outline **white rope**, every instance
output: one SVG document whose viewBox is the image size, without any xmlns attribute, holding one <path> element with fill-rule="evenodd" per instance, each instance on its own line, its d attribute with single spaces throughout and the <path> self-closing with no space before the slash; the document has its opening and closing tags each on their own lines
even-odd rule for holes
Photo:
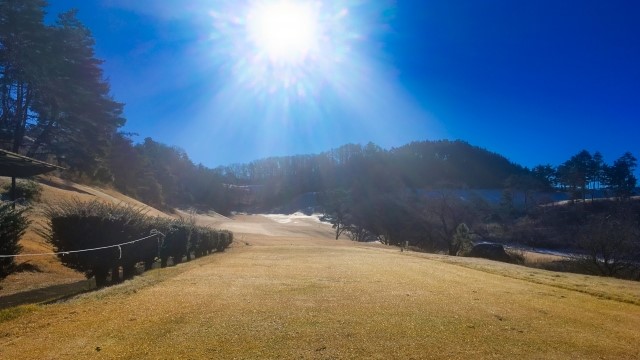
<svg viewBox="0 0 640 360">
<path fill-rule="evenodd" d="M 127 242 L 118 244 L 100 247 L 87 249 L 64 251 L 61 252 L 43 253 L 17 254 L 13 255 L 0 255 L 0 258 L 20 257 L 37 256 L 65 255 L 76 253 L 86 252 L 99 250 L 113 248 L 117 247 L 120 248 L 120 257 L 122 253 L 121 246 L 131 244 L 145 240 L 156 236 L 160 234 L 164 236 L 162 233 L 156 230 L 155 233 L 153 230 L 151 235 L 142 238 Z"/>
</svg>

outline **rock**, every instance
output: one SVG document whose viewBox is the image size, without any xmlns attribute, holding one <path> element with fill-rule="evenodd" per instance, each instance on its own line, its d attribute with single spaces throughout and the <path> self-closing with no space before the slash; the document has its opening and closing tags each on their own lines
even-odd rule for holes
<svg viewBox="0 0 640 360">
<path fill-rule="evenodd" d="M 506 253 L 502 244 L 492 243 L 479 243 L 474 246 L 467 256 L 472 257 L 476 257 L 488 259 L 496 261 L 511 262 L 510 256 Z"/>
</svg>

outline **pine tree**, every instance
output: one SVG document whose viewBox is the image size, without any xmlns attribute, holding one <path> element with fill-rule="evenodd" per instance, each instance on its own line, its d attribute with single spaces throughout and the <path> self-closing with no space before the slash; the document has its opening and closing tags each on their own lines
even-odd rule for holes
<svg viewBox="0 0 640 360">
<path fill-rule="evenodd" d="M 49 37 L 43 22 L 46 3 L 41 0 L 5 0 L 0 2 L 0 123 L 0 146 L 15 152 L 19 152 L 24 142 L 25 135 L 29 127 L 33 126 L 37 120 L 34 116 L 34 105 L 38 98 L 42 96 L 43 81 L 48 70 L 50 60 L 46 57 Z"/>
</svg>

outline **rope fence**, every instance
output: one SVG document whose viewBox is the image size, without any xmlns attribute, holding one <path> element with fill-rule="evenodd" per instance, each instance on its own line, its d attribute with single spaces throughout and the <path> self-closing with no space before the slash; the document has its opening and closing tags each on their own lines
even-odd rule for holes
<svg viewBox="0 0 640 360">
<path fill-rule="evenodd" d="M 150 235 L 142 238 L 118 244 L 94 248 L 75 250 L 64 251 L 60 252 L 42 253 L 17 254 L 11 255 L 0 255 L 0 258 L 9 258 L 41 256 L 66 255 L 70 254 L 94 251 L 112 248 L 118 248 L 120 252 L 120 258 L 122 255 L 122 251 L 121 246 L 133 244 L 137 242 L 143 241 L 148 239 L 159 235 L 164 237 L 164 234 L 157 230 L 153 229 L 150 233 Z"/>
</svg>

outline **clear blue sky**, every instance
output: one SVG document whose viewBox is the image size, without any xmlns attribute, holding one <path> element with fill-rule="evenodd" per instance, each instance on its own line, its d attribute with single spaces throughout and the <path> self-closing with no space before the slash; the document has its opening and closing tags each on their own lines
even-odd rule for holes
<svg viewBox="0 0 640 360">
<path fill-rule="evenodd" d="M 292 70 L 298 85 L 288 88 L 282 79 L 270 78 L 265 69 L 251 64 L 238 37 L 238 23 L 246 14 L 247 4 L 270 0 L 169 0 L 159 1 L 99 0 L 51 0 L 50 16 L 73 7 L 79 9 L 79 18 L 91 30 L 115 99 L 125 103 L 126 131 L 185 149 L 194 162 L 213 167 L 271 156 L 316 153 L 347 143 L 375 143 L 386 148 L 417 140 L 460 139 L 502 154 L 525 167 L 545 163 L 557 165 L 582 149 L 602 152 L 609 163 L 628 150 L 640 158 L 640 2 L 631 0 L 520 1 L 506 0 L 388 0 L 323 0 L 324 32 L 331 54 L 317 54 L 317 63 Z"/>
</svg>

